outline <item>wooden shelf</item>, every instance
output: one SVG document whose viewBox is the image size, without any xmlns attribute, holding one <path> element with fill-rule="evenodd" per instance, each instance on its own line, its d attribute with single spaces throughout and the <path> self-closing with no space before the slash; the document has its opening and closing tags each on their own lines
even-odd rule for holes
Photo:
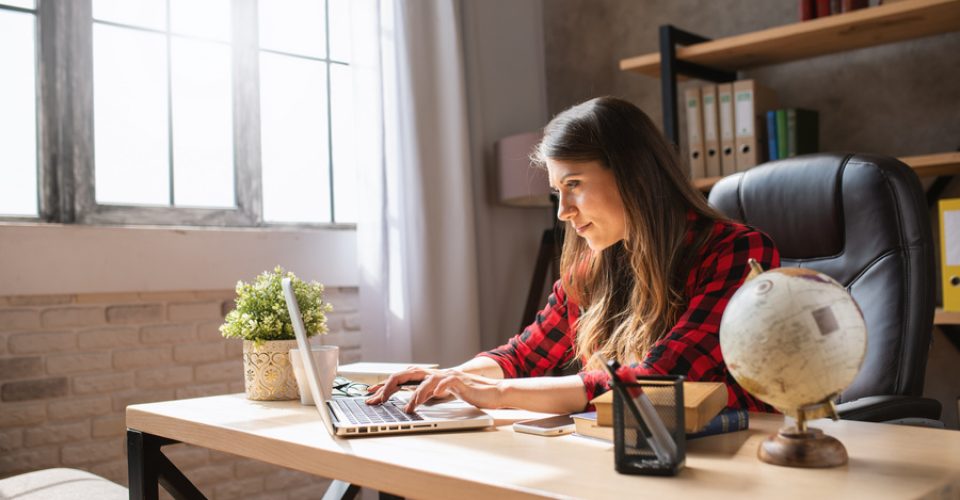
<svg viewBox="0 0 960 500">
<path fill-rule="evenodd" d="M 930 177 L 956 175 L 960 173 L 960 152 L 948 152 L 926 155 L 902 157 L 898 159 L 913 168 L 919 177 Z M 710 178 L 697 179 L 693 181 L 696 188 L 704 192 L 709 192 L 712 188 L 723 177 L 708 177 Z"/>
<path fill-rule="evenodd" d="M 939 307 L 935 310 L 934 325 L 960 325 L 960 312 L 949 311 L 945 311 Z"/>
<path fill-rule="evenodd" d="M 955 31 L 960 30 L 960 0 L 908 0 L 849 12 L 683 47 L 677 47 L 676 59 L 696 63 L 717 69 L 732 71 L 779 63 Z M 659 52 L 620 60 L 620 69 L 659 77 L 660 63 Z"/>
</svg>

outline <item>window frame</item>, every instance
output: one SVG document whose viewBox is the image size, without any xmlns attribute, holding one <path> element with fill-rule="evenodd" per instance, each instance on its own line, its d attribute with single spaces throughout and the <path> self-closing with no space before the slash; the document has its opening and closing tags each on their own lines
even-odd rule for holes
<svg viewBox="0 0 960 500">
<path fill-rule="evenodd" d="M 268 222 L 263 220 L 260 121 L 259 56 L 257 0 L 232 0 L 232 93 L 235 208 L 203 208 L 168 206 L 143 206 L 97 203 L 95 196 L 95 176 L 93 70 L 93 33 L 92 0 L 37 0 L 33 10 L 3 5 L 3 9 L 36 13 L 37 121 L 38 217 L 0 216 L 0 221 L 23 222 L 41 221 L 66 224 L 243 227 L 287 227 L 355 229 L 356 223 L 335 222 L 333 164 L 329 163 L 331 216 L 333 222 L 311 223 Z M 328 103 L 327 121 L 331 121 L 330 88 L 324 97 Z M 329 5 L 324 1 L 324 7 L 329 15 Z M 329 29 L 329 18 L 323 20 Z"/>
</svg>

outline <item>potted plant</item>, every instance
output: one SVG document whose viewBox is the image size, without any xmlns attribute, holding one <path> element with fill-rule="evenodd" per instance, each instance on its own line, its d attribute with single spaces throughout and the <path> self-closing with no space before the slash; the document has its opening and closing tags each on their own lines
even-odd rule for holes
<svg viewBox="0 0 960 500">
<path fill-rule="evenodd" d="M 251 285 L 239 280 L 236 287 L 236 308 L 228 313 L 220 330 L 223 337 L 243 339 L 244 378 L 247 397 L 254 400 L 289 400 L 298 398 L 298 391 L 288 353 L 290 349 L 297 347 L 292 324 L 281 286 L 282 279 L 286 277 L 291 279 L 294 291 L 301 310 L 308 336 L 327 333 L 326 314 L 332 310 L 332 306 L 323 300 L 324 285 L 316 282 L 305 282 L 278 266 L 273 271 L 261 273 Z"/>
</svg>

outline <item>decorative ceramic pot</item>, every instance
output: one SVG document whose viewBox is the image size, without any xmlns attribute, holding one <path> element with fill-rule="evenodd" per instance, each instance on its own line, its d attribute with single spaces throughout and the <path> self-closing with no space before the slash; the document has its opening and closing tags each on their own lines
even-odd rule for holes
<svg viewBox="0 0 960 500">
<path fill-rule="evenodd" d="M 266 341 L 258 348 L 253 341 L 243 340 L 243 355 L 245 388 L 248 399 L 264 401 L 293 400 L 299 397 L 295 378 L 288 354 L 289 350 L 297 347 L 297 342 L 293 340 L 284 340 Z"/>
</svg>

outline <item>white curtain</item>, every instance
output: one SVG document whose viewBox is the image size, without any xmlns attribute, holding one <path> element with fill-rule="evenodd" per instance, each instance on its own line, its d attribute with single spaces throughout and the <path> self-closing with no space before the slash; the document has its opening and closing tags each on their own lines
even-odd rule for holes
<svg viewBox="0 0 960 500">
<path fill-rule="evenodd" d="M 360 313 L 363 338 L 362 353 L 364 361 L 435 362 L 444 366 L 459 363 L 477 352 L 480 346 L 475 235 L 460 12 L 459 0 L 352 0 L 354 27 L 354 57 L 358 129 L 363 139 L 356 148 L 361 179 L 362 206 L 358 221 L 358 258 L 360 269 Z"/>
</svg>

